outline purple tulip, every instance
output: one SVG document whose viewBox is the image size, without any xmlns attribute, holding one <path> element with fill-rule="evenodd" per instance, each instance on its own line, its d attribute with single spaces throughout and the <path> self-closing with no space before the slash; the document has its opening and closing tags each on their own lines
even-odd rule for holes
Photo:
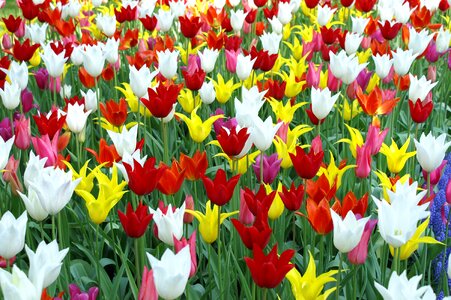
<svg viewBox="0 0 451 300">
<path fill-rule="evenodd" d="M 275 153 L 269 156 L 264 155 L 263 158 L 263 182 L 267 184 L 271 184 L 275 179 L 280 169 L 280 167 L 282 160 L 278 159 L 278 155 L 279 154 Z M 253 166 L 254 171 L 257 177 L 258 181 L 260 181 L 260 164 L 261 156 L 259 155 L 256 159 L 256 161 Z"/>
</svg>

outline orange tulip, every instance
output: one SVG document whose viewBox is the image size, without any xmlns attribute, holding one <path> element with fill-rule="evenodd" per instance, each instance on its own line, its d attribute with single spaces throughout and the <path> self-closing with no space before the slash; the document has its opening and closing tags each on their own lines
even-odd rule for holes
<svg viewBox="0 0 451 300">
<path fill-rule="evenodd" d="M 117 151 L 114 145 L 108 145 L 105 139 L 102 138 L 100 141 L 99 150 L 98 154 L 95 150 L 88 148 L 86 148 L 87 151 L 95 156 L 96 160 L 99 164 L 101 164 L 105 163 L 105 167 L 109 167 L 108 168 L 112 167 L 114 162 L 117 162 L 121 160 L 121 158 L 117 152 Z"/>
<path fill-rule="evenodd" d="M 172 195 L 178 192 L 184 180 L 185 170 L 181 170 L 179 165 L 177 161 L 173 161 L 173 162 L 170 168 L 166 167 L 164 171 L 157 184 L 157 189 L 162 193 L 166 195 Z M 161 163 L 160 168 L 165 167 L 165 163 Z"/>
<path fill-rule="evenodd" d="M 389 99 L 387 100 L 383 100 L 382 93 L 381 89 L 379 87 L 375 87 L 372 92 L 368 95 L 363 94 L 362 89 L 358 88 L 356 93 L 358 101 L 362 108 L 365 113 L 371 116 L 378 115 L 385 115 L 391 112 L 396 105 L 400 98 Z"/>
<path fill-rule="evenodd" d="M 182 153 L 180 157 L 179 164 L 181 168 L 185 170 L 184 174 L 186 179 L 192 181 L 200 179 L 204 175 L 206 170 L 208 166 L 208 160 L 207 162 L 206 152 L 202 152 L 196 151 L 192 158 Z"/>
</svg>

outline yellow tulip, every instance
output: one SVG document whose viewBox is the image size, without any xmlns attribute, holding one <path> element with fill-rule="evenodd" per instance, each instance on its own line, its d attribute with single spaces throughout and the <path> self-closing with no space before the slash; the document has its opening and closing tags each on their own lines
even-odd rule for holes
<svg viewBox="0 0 451 300">
<path fill-rule="evenodd" d="M 275 136 L 275 138 L 273 142 L 275 146 L 278 155 L 278 159 L 282 159 L 281 166 L 284 170 L 293 166 L 291 159 L 289 155 L 290 153 L 294 154 L 297 143 L 298 137 L 314 129 L 306 125 L 299 125 L 292 129 L 292 130 L 288 128 L 286 142 L 281 138 L 279 136 Z M 308 147 L 307 145 L 302 148 Z"/>
<path fill-rule="evenodd" d="M 225 82 L 224 79 L 220 73 L 218 73 L 217 80 L 217 81 L 212 80 L 215 89 L 217 101 L 222 104 L 227 103 L 231 96 L 234 90 L 235 90 L 240 87 L 239 83 L 234 84 L 233 82 L 233 78 L 232 77 L 229 81 Z"/>
<path fill-rule="evenodd" d="M 131 88 L 130 84 L 124 82 L 124 83 L 121 84 L 125 87 L 120 87 L 116 86 L 115 88 L 121 92 L 124 96 L 126 100 L 131 112 L 138 112 L 138 108 L 139 106 L 139 111 L 141 115 L 148 117 L 152 116 L 150 112 L 143 104 L 139 105 L 137 97 L 134 94 Z"/>
<path fill-rule="evenodd" d="M 283 102 L 275 99 L 270 99 L 269 102 L 275 115 L 276 115 L 277 120 L 281 120 L 285 123 L 291 123 L 292 120 L 297 109 L 307 104 L 307 102 L 303 102 L 296 104 L 292 106 L 290 101 L 289 101 L 284 105 L 283 106 Z"/>
<path fill-rule="evenodd" d="M 317 174 L 317 176 L 322 176 L 320 175 L 324 174 L 328 180 L 330 186 L 332 186 L 336 179 L 337 189 L 341 186 L 341 182 L 343 174 L 348 170 L 357 166 L 355 165 L 349 165 L 342 167 L 344 168 L 339 168 L 336 166 L 334 158 L 332 152 L 330 152 L 330 162 L 327 168 L 321 167 Z"/>
<path fill-rule="evenodd" d="M 439 244 L 444 245 L 444 244 L 429 236 L 422 236 L 428 226 L 430 220 L 429 216 L 417 229 L 411 239 L 405 244 L 399 248 L 399 254 L 400 260 L 407 260 L 418 248 L 420 244 Z M 394 248 L 390 245 L 390 252 L 393 257 L 394 255 Z"/>
<path fill-rule="evenodd" d="M 118 127 L 113 125 L 110 123 L 109 123 L 107 119 L 102 117 L 101 120 L 101 127 L 106 130 L 115 132 L 120 133 L 122 129 L 122 127 Z M 139 123 L 133 121 L 126 124 L 125 125 L 126 129 L 129 129 Z M 96 123 L 98 123 L 97 121 Z"/>
<path fill-rule="evenodd" d="M 199 95 L 195 96 L 194 95 L 192 91 L 186 88 L 182 90 L 181 90 L 179 95 L 178 97 L 178 101 L 182 107 L 183 110 L 187 113 L 191 113 L 194 109 L 196 106 L 200 105 L 201 101 Z"/>
<path fill-rule="evenodd" d="M 230 213 L 221 213 L 218 219 L 219 210 L 219 206 L 213 204 L 213 209 L 211 206 L 211 202 L 209 199 L 206 204 L 206 211 L 204 215 L 200 212 L 187 209 L 185 212 L 190 214 L 194 216 L 199 222 L 199 231 L 204 241 L 208 244 L 210 244 L 217 240 L 219 232 L 219 225 L 223 223 L 225 219 L 231 216 L 239 213 L 239 211 L 235 211 Z"/>
<path fill-rule="evenodd" d="M 75 180 L 79 178 L 81 178 L 80 182 L 77 186 L 75 190 L 75 192 L 79 195 L 79 191 L 84 191 L 90 193 L 94 187 L 94 179 L 96 175 L 100 170 L 106 163 L 97 166 L 92 170 L 91 171 L 89 175 L 87 175 L 88 169 L 88 164 L 90 160 L 87 160 L 83 166 L 81 168 L 79 172 L 77 172 L 73 166 L 68 162 L 64 160 L 64 164 L 72 171 L 73 176 L 73 180 Z"/>
<path fill-rule="evenodd" d="M 99 188 L 97 198 L 89 192 L 83 191 L 79 191 L 78 194 L 84 199 L 90 218 L 94 223 L 99 224 L 105 221 L 110 211 L 121 199 L 127 191 L 123 190 L 127 183 L 124 181 L 118 184 L 118 174 L 117 167 L 113 164 L 112 171 L 112 177 L 111 179 L 106 175 L 100 171 L 95 173 Z"/>
<path fill-rule="evenodd" d="M 180 56 L 182 61 L 184 65 L 187 65 L 187 60 L 188 56 L 187 54 L 187 50 L 185 46 L 177 46 L 173 47 L 175 48 L 180 52 Z M 203 47 L 205 43 L 203 43 L 194 48 L 193 49 L 191 43 L 188 43 L 188 54 L 191 55 L 196 55 L 199 50 L 199 49 Z"/>
<path fill-rule="evenodd" d="M 349 132 L 351 138 L 349 139 L 341 139 L 337 141 L 337 143 L 341 142 L 349 144 L 349 146 L 351 153 L 354 158 L 356 158 L 356 156 L 357 146 L 361 147 L 364 143 L 363 137 L 362 136 L 359 130 L 355 128 L 353 128 L 345 124 Z"/>
<path fill-rule="evenodd" d="M 390 200 L 387 191 L 390 190 L 394 192 L 396 191 L 396 186 L 395 184 L 384 172 L 380 171 L 374 171 L 375 175 L 376 174 L 380 181 L 380 186 L 382 186 L 383 192 L 383 196 L 386 201 L 390 203 Z M 409 180 L 410 176 L 409 174 L 405 174 L 405 175 L 399 178 L 398 181 L 399 181 L 403 184 Z"/>
<path fill-rule="evenodd" d="M 366 90 L 367 93 L 371 93 L 373 89 L 377 86 L 379 86 L 380 80 L 380 79 L 376 73 L 374 73 L 370 79 L 367 87 Z"/>
<path fill-rule="evenodd" d="M 242 175 L 246 173 L 250 166 L 254 163 L 257 156 L 260 155 L 260 151 L 258 150 L 254 152 L 244 156 L 238 159 L 232 160 L 229 156 L 224 153 L 220 153 L 215 156 L 218 156 L 225 157 L 227 160 L 229 164 L 231 171 L 236 174 L 240 174 Z M 220 146 L 218 142 L 217 144 L 218 146 Z M 211 143 L 216 145 L 216 144 L 217 143 Z"/>
<path fill-rule="evenodd" d="M 247 79 L 243 81 L 243 85 L 248 89 L 250 89 L 254 86 L 257 85 L 257 82 L 260 82 L 264 80 L 265 78 L 265 73 L 262 73 L 258 74 L 253 70 L 252 70 L 250 75 Z"/>
<path fill-rule="evenodd" d="M 41 62 L 41 58 L 39 49 L 37 49 L 34 53 L 32 57 L 29 62 L 30 62 L 31 65 L 35 67 L 39 65 Z"/>
<path fill-rule="evenodd" d="M 357 52 L 356 55 L 360 64 L 366 63 L 368 61 L 372 54 L 372 52 L 371 48 L 366 49 L 368 50 Z"/>
<path fill-rule="evenodd" d="M 277 219 L 281 216 L 283 212 L 285 207 L 283 202 L 278 192 L 282 192 L 282 183 L 279 181 L 276 194 L 268 212 L 268 217 L 273 220 Z M 265 184 L 265 190 L 267 195 L 274 191 L 273 190 L 269 184 Z"/>
<path fill-rule="evenodd" d="M 302 58 L 303 48 L 303 44 L 299 42 L 298 38 L 296 37 L 294 37 L 292 43 L 286 41 L 282 42 L 289 47 L 288 48 L 291 50 L 291 53 L 293 56 L 295 60 L 299 60 Z"/>
<path fill-rule="evenodd" d="M 322 294 L 321 293 L 325 285 L 330 282 L 335 282 L 336 280 L 333 276 L 338 273 L 338 270 L 332 270 L 322 274 L 318 276 L 316 274 L 316 268 L 315 261 L 312 255 L 309 250 L 309 263 L 303 277 L 295 267 L 287 273 L 286 277 L 290 283 L 293 295 L 296 300 L 324 300 L 336 290 L 336 287 L 333 287 L 327 290 Z"/>
<path fill-rule="evenodd" d="M 197 114 L 197 110 L 198 110 L 200 106 L 197 106 L 191 113 L 190 118 L 180 113 L 176 113 L 174 114 L 184 121 L 188 127 L 190 135 L 193 140 L 198 143 L 202 143 L 210 134 L 213 123 L 217 120 L 224 117 L 223 115 L 210 116 L 204 123 L 202 120 Z"/>
<path fill-rule="evenodd" d="M 295 78 L 302 78 L 305 73 L 306 73 L 308 66 L 306 62 L 307 55 L 298 60 L 297 60 L 293 57 L 289 57 L 291 58 L 287 60 L 287 67 L 288 65 L 290 71 L 290 75 L 293 74 Z"/>
<path fill-rule="evenodd" d="M 297 80 L 293 72 L 290 72 L 289 76 L 287 73 L 283 72 L 279 74 L 286 83 L 285 96 L 289 98 L 295 97 L 296 96 L 301 92 L 303 87 L 306 82 L 304 81 L 297 81 Z"/>
<path fill-rule="evenodd" d="M 300 30 L 296 32 L 296 34 L 301 36 L 301 40 L 304 42 L 311 42 L 313 39 L 313 34 L 314 30 L 313 26 L 304 24 L 302 26 L 298 25 L 292 27 L 295 28 L 299 29 Z M 316 19 L 316 16 L 313 17 Z"/>
<path fill-rule="evenodd" d="M 417 151 L 407 152 L 410 140 L 410 136 L 406 141 L 399 149 L 397 145 L 392 138 L 392 142 L 390 147 L 383 142 L 382 146 L 379 152 L 386 156 L 388 168 L 390 172 L 397 174 L 403 169 L 408 159 L 416 154 Z"/>
<path fill-rule="evenodd" d="M 362 112 L 362 109 L 357 100 L 352 101 L 352 106 L 351 106 L 346 98 L 344 98 L 344 103 L 345 104 L 341 105 L 340 104 L 341 110 L 339 111 L 345 121 L 349 121 L 354 118 Z"/>
</svg>

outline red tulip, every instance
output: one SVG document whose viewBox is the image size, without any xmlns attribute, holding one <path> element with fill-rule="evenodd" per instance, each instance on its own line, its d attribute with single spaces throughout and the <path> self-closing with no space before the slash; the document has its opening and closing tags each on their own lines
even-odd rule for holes
<svg viewBox="0 0 451 300">
<path fill-rule="evenodd" d="M 142 196 L 151 193 L 156 187 L 162 175 L 165 170 L 165 167 L 155 168 L 155 157 L 150 157 L 152 158 L 147 159 L 143 166 L 139 162 L 135 160 L 133 166 L 130 165 L 124 162 L 123 164 L 127 172 L 129 179 L 128 187 L 136 194 Z"/>
<path fill-rule="evenodd" d="M 233 127 L 229 129 L 224 127 L 221 127 L 217 136 L 217 139 L 224 153 L 228 156 L 233 158 L 240 155 L 247 142 L 250 135 L 247 130 L 247 128 L 242 128 L 237 131 L 237 126 L 233 126 Z"/>
<path fill-rule="evenodd" d="M 197 69 L 191 71 L 191 72 L 183 70 L 182 74 L 185 80 L 185 84 L 187 88 L 193 91 L 197 91 L 201 88 L 203 84 L 205 79 L 206 73 L 203 69 L 199 68 L 195 68 Z"/>
<path fill-rule="evenodd" d="M 241 239 L 243 243 L 248 249 L 252 249 L 254 244 L 257 244 L 261 249 L 265 248 L 269 241 L 272 230 L 269 226 L 268 221 L 268 211 L 261 208 L 258 212 L 254 224 L 251 226 L 245 226 L 243 223 L 236 219 L 231 220 Z"/>
<path fill-rule="evenodd" d="M 178 96 L 180 91 L 182 87 L 181 85 L 170 84 L 168 85 L 160 84 L 156 89 L 148 88 L 148 98 L 141 98 L 141 102 L 147 107 L 154 117 L 161 118 L 165 118 L 172 112 L 173 106 L 177 101 Z"/>
<path fill-rule="evenodd" d="M 312 142 L 311 148 L 308 154 L 299 146 L 296 147 L 296 154 L 289 153 L 291 159 L 296 172 L 300 177 L 306 179 L 310 179 L 314 177 L 317 173 L 321 165 L 324 155 L 322 148 L 321 138 L 318 135 Z"/>
<path fill-rule="evenodd" d="M 2 18 L 3 21 L 8 31 L 12 33 L 16 32 L 21 24 L 22 20 L 20 17 L 20 16 L 16 18 L 12 15 L 8 15 L 10 16 L 7 18 Z"/>
<path fill-rule="evenodd" d="M 268 288 L 273 288 L 279 285 L 289 271 L 294 268 L 294 264 L 289 263 L 291 259 L 294 255 L 295 251 L 291 249 L 284 251 L 279 257 L 277 253 L 277 245 L 272 248 L 271 252 L 267 255 L 265 255 L 262 249 L 256 244 L 253 245 L 253 258 L 247 257 L 244 258 L 254 281 L 259 287 Z"/>
<path fill-rule="evenodd" d="M 386 40 L 390 40 L 394 39 L 397 35 L 402 26 L 402 23 L 394 23 L 392 26 L 392 23 L 386 20 L 383 24 L 380 21 L 377 23 L 380 29 L 382 35 Z"/>
<path fill-rule="evenodd" d="M 38 6 L 34 4 L 33 0 L 21 0 L 19 3 L 18 1 L 19 7 L 22 11 L 22 14 L 24 18 L 31 21 L 32 20 L 37 17 L 39 12 L 39 8 Z"/>
<path fill-rule="evenodd" d="M 114 10 L 114 11 L 116 18 L 117 21 L 122 24 L 123 23 L 127 21 L 132 21 L 137 19 L 138 15 L 138 7 L 136 6 L 132 8 L 129 4 L 128 6 L 124 7 L 121 7 L 119 11 L 115 9 Z"/>
<path fill-rule="evenodd" d="M 297 188 L 294 184 L 294 182 L 292 182 L 289 190 L 284 186 L 282 186 L 282 192 L 279 192 L 279 195 L 285 206 L 288 210 L 295 211 L 299 210 L 302 204 L 304 196 L 304 187 L 301 183 Z"/>
<path fill-rule="evenodd" d="M 27 39 L 22 44 L 17 40 L 15 40 L 13 48 L 13 55 L 15 59 L 21 62 L 24 61 L 29 61 L 33 56 L 35 52 L 40 46 L 39 44 L 31 44 L 29 39 Z"/>
<path fill-rule="evenodd" d="M 190 18 L 185 15 L 179 17 L 180 25 L 180 29 L 182 33 L 186 38 L 190 38 L 190 39 L 195 37 L 202 25 L 202 23 L 199 17 L 192 17 Z"/>
<path fill-rule="evenodd" d="M 267 194 L 264 185 L 260 185 L 258 192 L 255 194 L 248 187 L 244 188 L 243 198 L 246 202 L 249 209 L 254 216 L 256 216 L 260 208 L 262 208 L 268 212 L 276 195 L 277 190 L 270 192 L 272 193 Z"/>
<path fill-rule="evenodd" d="M 127 118 L 127 103 L 124 98 L 121 98 L 118 104 L 113 99 L 108 100 L 105 104 L 103 103 L 99 103 L 100 110 L 102 114 L 107 120 L 110 123 L 114 126 L 118 127 L 122 127 L 122 126 L 125 122 Z"/>
<path fill-rule="evenodd" d="M 240 178 L 240 175 L 233 176 L 229 181 L 226 177 L 226 172 L 222 169 L 218 169 L 214 181 L 205 176 L 201 178 L 204 184 L 208 199 L 213 203 L 219 206 L 222 206 L 228 203 L 233 195 L 234 190 Z"/>
<path fill-rule="evenodd" d="M 306 0 L 305 3 L 308 8 L 311 9 L 315 8 L 319 3 L 319 0 Z"/>
<path fill-rule="evenodd" d="M 373 8 L 377 0 L 356 0 L 355 3 L 355 8 L 360 11 L 365 13 L 370 12 Z"/>
<path fill-rule="evenodd" d="M 420 100 L 418 100 L 414 102 L 410 100 L 408 101 L 409 105 L 409 110 L 412 120 L 416 123 L 423 123 L 427 120 L 430 115 L 432 111 L 434 106 L 432 101 L 425 101 L 425 103 L 424 103 Z"/>
<path fill-rule="evenodd" d="M 126 209 L 126 215 L 118 209 L 118 216 L 126 234 L 130 237 L 134 238 L 138 238 L 144 235 L 153 216 L 149 212 L 148 207 L 140 202 L 135 212 L 129 202 Z"/>
<path fill-rule="evenodd" d="M 154 16 L 145 15 L 147 16 L 145 18 L 141 18 L 139 19 L 143 25 L 143 27 L 147 30 L 152 32 L 156 27 L 158 19 Z"/>
</svg>

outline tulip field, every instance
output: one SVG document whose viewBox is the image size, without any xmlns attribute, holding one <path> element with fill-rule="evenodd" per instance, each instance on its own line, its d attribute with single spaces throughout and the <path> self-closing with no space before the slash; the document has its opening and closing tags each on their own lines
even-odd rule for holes
<svg viewBox="0 0 451 300">
<path fill-rule="evenodd" d="M 418 299 L 451 299 L 451 48 L 451 0 L 0 0 L 0 300 L 184 299 L 294 299 L 298 300 L 355 299 L 413 300 Z"/>
</svg>

